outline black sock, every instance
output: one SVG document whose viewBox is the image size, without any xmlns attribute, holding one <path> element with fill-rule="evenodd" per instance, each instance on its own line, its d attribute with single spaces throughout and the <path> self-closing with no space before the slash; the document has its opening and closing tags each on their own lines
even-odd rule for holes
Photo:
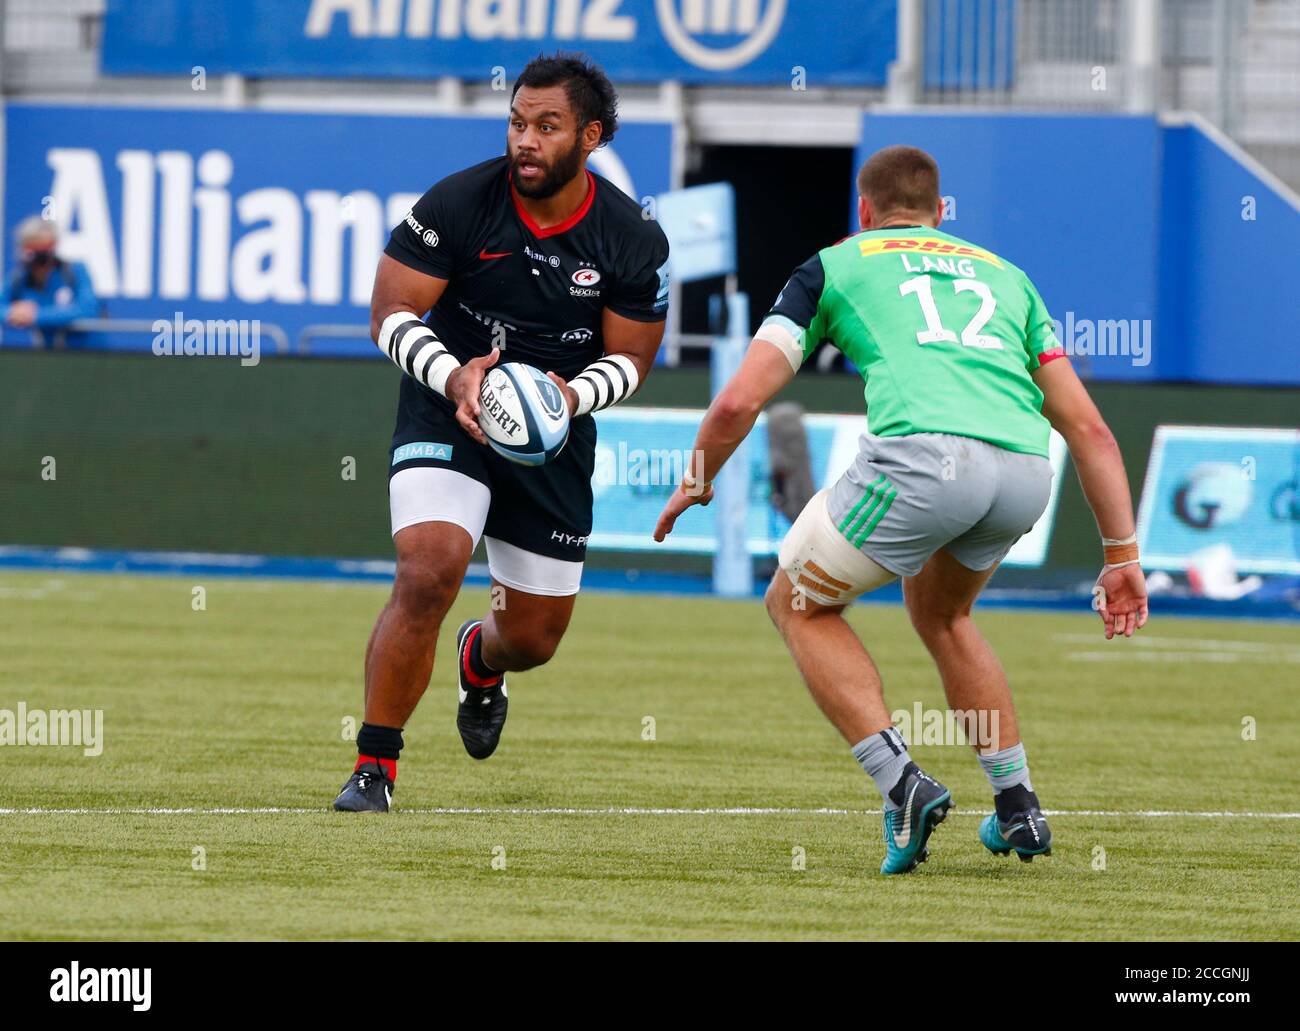
<svg viewBox="0 0 1300 1031">
<path fill-rule="evenodd" d="M 363 723 L 357 737 L 358 754 L 397 761 L 404 744 L 401 729 Z"/>
<path fill-rule="evenodd" d="M 474 631 L 467 654 L 469 669 L 477 678 L 486 681 L 493 682 L 500 678 L 501 671 L 496 670 L 487 665 L 482 656 L 482 630 L 481 626 Z"/>
<path fill-rule="evenodd" d="M 1024 785 L 1014 785 L 1003 789 L 994 795 L 994 802 L 998 818 L 1004 822 L 1010 821 L 1015 814 L 1026 811 L 1039 805 L 1036 794 L 1029 790 Z"/>
</svg>

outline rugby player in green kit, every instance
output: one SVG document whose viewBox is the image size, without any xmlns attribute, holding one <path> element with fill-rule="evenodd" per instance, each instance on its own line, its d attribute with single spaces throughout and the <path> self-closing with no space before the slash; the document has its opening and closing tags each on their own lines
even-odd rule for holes
<svg viewBox="0 0 1300 1031">
<path fill-rule="evenodd" d="M 1014 543 L 1035 524 L 1048 503 L 1053 473 L 1047 456 L 1050 427 L 1063 435 L 1102 535 L 1103 567 L 1093 594 L 1107 637 L 1132 635 L 1148 618 L 1145 582 L 1138 560 L 1133 512 L 1124 466 L 1114 438 L 1065 357 L 1043 301 L 1024 273 L 999 256 L 939 230 L 942 212 L 937 164 L 921 150 L 896 145 L 874 154 L 858 177 L 860 232 L 820 251 L 795 271 L 760 327 L 736 375 L 715 398 L 701 425 L 690 470 L 659 518 L 654 538 L 663 540 L 683 510 L 711 500 L 713 478 L 771 400 L 823 341 L 831 341 L 864 377 L 869 429 L 853 464 L 831 488 L 815 494 L 784 539 L 765 603 L 815 700 L 883 795 L 885 853 L 881 873 L 905 873 L 927 859 L 929 834 L 952 807 L 951 793 L 914 763 L 884 704 L 880 675 L 842 613 L 852 599 L 901 577 L 910 619 L 936 663 L 952 710 L 996 714 L 997 741 L 973 742 L 993 790 L 995 811 L 980 823 L 979 839 L 994 854 L 1016 853 L 1023 861 L 1051 853 L 1051 833 L 1034 791 L 1006 675 L 970 617 L 973 602 Z"/>
</svg>

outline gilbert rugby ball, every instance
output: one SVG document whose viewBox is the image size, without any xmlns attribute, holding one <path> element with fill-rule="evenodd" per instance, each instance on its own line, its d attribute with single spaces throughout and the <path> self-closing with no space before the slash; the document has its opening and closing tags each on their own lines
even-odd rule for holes
<svg viewBox="0 0 1300 1031">
<path fill-rule="evenodd" d="M 562 392 L 542 371 L 521 362 L 510 362 L 489 368 L 481 386 L 479 424 L 494 451 L 511 461 L 528 466 L 540 466 L 556 457 L 567 443 L 570 422 L 568 404 Z"/>
</svg>

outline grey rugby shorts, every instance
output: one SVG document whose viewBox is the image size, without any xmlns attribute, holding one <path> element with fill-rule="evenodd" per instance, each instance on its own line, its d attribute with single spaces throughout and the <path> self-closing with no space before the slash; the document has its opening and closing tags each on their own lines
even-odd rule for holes
<svg viewBox="0 0 1300 1031">
<path fill-rule="evenodd" d="M 916 575 L 935 551 L 945 547 L 964 567 L 981 572 L 1002 561 L 1015 542 L 1035 524 L 1049 501 L 1053 471 L 1047 458 L 1008 450 L 976 438 L 938 433 L 926 433 L 881 437 L 867 433 L 860 438 L 860 450 L 852 465 L 828 493 L 827 510 L 838 531 L 853 545 L 885 569 L 900 576 Z"/>
</svg>

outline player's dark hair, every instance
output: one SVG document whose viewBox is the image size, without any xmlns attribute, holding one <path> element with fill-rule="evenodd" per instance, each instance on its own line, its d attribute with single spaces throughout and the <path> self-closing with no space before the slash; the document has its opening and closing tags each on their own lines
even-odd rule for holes
<svg viewBox="0 0 1300 1031">
<path fill-rule="evenodd" d="M 929 154 L 917 148 L 904 145 L 895 145 L 879 150 L 868 159 L 860 170 L 857 181 L 859 193 L 867 198 L 878 214 L 900 211 L 933 213 L 939 205 L 939 170 L 936 162 Z"/>
<path fill-rule="evenodd" d="M 527 64 L 516 81 L 511 96 L 512 102 L 520 87 L 541 88 L 563 85 L 570 104 L 579 119 L 579 132 L 589 123 L 599 120 L 602 130 L 600 140 L 602 146 L 613 139 L 618 127 L 617 94 L 611 81 L 600 67 L 581 54 L 558 52 L 552 56 L 539 55 Z"/>
</svg>

